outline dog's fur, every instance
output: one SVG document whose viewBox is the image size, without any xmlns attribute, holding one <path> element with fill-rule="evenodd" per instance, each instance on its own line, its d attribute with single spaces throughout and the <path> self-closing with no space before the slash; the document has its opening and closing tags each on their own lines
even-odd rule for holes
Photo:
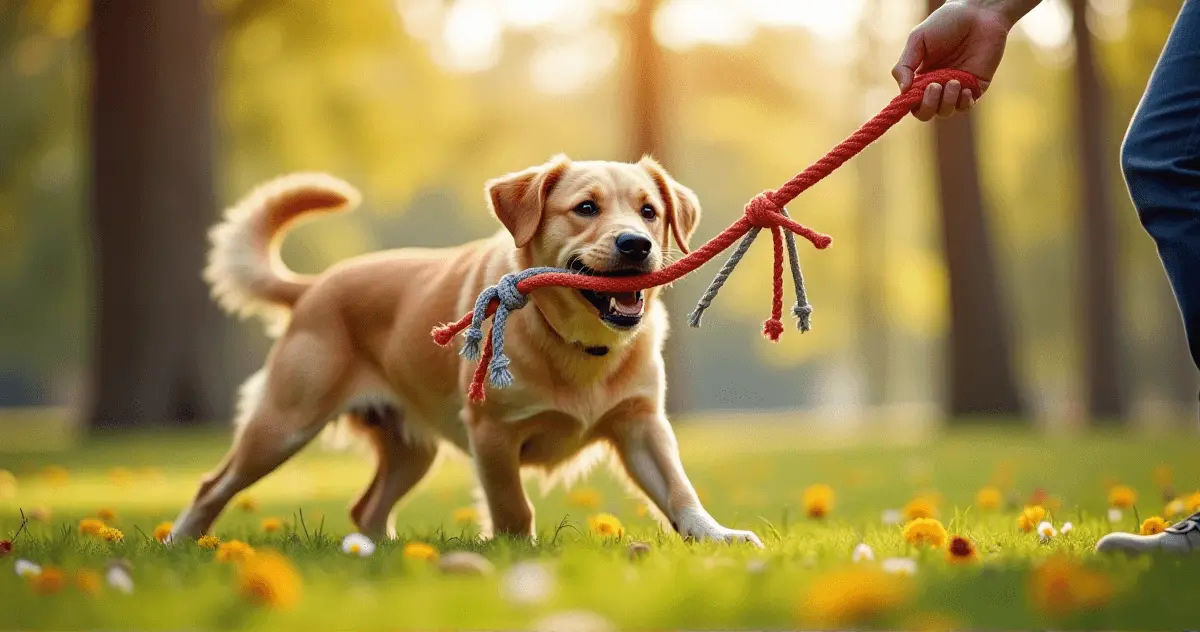
<svg viewBox="0 0 1200 632">
<path fill-rule="evenodd" d="M 760 542 L 753 533 L 723 528 L 704 510 L 681 465 L 675 438 L 664 412 L 665 378 L 661 353 L 668 322 L 656 288 L 645 292 L 645 314 L 634 326 L 609 324 L 580 292 L 563 287 L 534 291 L 530 305 L 509 318 L 506 347 L 517 384 L 504 390 L 488 389 L 486 401 L 472 404 L 464 396 L 475 365 L 430 341 L 431 328 L 468 312 L 479 292 L 507 273 L 534 266 L 565 267 L 574 259 L 599 274 L 630 268 L 614 244 L 617 234 L 634 233 L 651 239 L 650 254 L 635 266 L 640 273 L 665 266 L 672 237 L 685 249 L 701 212 L 695 195 L 648 157 L 636 163 L 578 162 L 560 155 L 543 164 L 487 182 L 486 193 L 492 212 L 507 229 L 492 238 L 445 250 L 406 249 L 370 254 L 339 263 L 315 278 L 293 274 L 280 263 L 278 245 L 285 227 L 304 214 L 350 209 L 360 200 L 352 186 L 324 174 L 297 174 L 268 183 L 234 206 L 211 232 L 213 247 L 206 276 L 219 303 L 233 313 L 262 315 L 279 335 L 263 369 L 243 386 L 233 447 L 221 465 L 203 481 L 194 500 L 175 523 L 173 536 L 195 537 L 207 531 L 231 498 L 294 455 L 336 417 L 349 422 L 373 444 L 379 465 L 372 481 L 350 511 L 361 532 L 377 537 L 394 531 L 388 517 L 393 505 L 426 475 L 444 442 L 473 456 L 492 532 L 533 537 L 533 510 L 521 484 L 521 468 L 561 469 L 596 449 L 611 448 L 622 470 L 681 535 L 691 538 Z M 594 201 L 595 215 L 580 212 L 584 201 Z"/>
</svg>

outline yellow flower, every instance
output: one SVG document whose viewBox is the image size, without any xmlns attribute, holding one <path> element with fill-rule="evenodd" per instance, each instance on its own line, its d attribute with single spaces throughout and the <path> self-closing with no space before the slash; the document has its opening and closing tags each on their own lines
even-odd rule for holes
<svg viewBox="0 0 1200 632">
<path fill-rule="evenodd" d="M 262 520 L 261 525 L 262 530 L 267 533 L 275 533 L 281 531 L 283 528 L 284 524 L 281 519 L 272 517 L 273 518 L 267 518 Z"/>
<path fill-rule="evenodd" d="M 456 523 L 463 524 L 477 524 L 479 521 L 479 513 L 477 509 L 473 507 L 463 507 L 456 509 L 453 513 L 453 519 Z"/>
<path fill-rule="evenodd" d="M 934 498 L 927 496 L 919 496 L 912 500 L 904 507 L 903 511 L 907 520 L 911 521 L 919 519 L 929 519 L 936 518 L 937 514 L 937 505 Z"/>
<path fill-rule="evenodd" d="M 983 511 L 995 511 L 1001 507 L 1003 503 L 1003 496 L 1000 490 L 995 487 L 989 486 L 981 489 L 976 495 L 975 503 L 978 508 Z"/>
<path fill-rule="evenodd" d="M 102 530 L 106 528 L 106 526 L 102 521 L 94 519 L 82 519 L 79 524 L 79 532 L 86 535 L 98 536 Z"/>
<path fill-rule="evenodd" d="M 639 518 L 645 518 L 650 515 L 650 508 L 646 503 L 642 502 L 637 504 L 635 508 L 635 515 Z"/>
<path fill-rule="evenodd" d="M 806 514 L 811 518 L 823 518 L 832 510 L 834 499 L 834 491 L 830 486 L 821 484 L 811 486 L 804 490 L 803 499 Z"/>
<path fill-rule="evenodd" d="M 1108 577 L 1100 573 L 1086 569 L 1078 562 L 1061 555 L 1049 559 L 1034 570 L 1030 575 L 1029 588 L 1031 599 L 1036 607 L 1044 613 L 1052 617 L 1059 617 L 1080 611 L 1094 610 L 1104 606 L 1113 595 L 1113 587 Z"/>
<path fill-rule="evenodd" d="M 1187 511 L 1187 505 L 1182 499 L 1176 498 L 1167 504 L 1163 512 L 1166 517 L 1176 517 L 1184 515 Z"/>
<path fill-rule="evenodd" d="M 862 565 L 855 566 L 830 572 L 815 580 L 801 600 L 798 615 L 807 623 L 819 627 L 838 628 L 869 623 L 905 604 L 909 599 L 912 591 L 911 580 L 904 576 L 890 575 L 876 568 Z"/>
<path fill-rule="evenodd" d="M 1200 511 L 1200 492 L 1196 492 L 1187 497 L 1186 502 L 1186 512 L 1189 513 Z"/>
<path fill-rule="evenodd" d="M 592 488 L 580 488 L 570 492 L 567 497 L 568 504 L 578 507 L 588 509 L 594 509 L 599 507 L 602 501 L 600 493 L 596 490 Z"/>
<path fill-rule="evenodd" d="M 103 588 L 103 582 L 99 573 L 93 570 L 87 569 L 82 569 L 75 572 L 74 577 L 74 582 L 79 590 L 89 596 L 94 597 L 99 596 Z"/>
<path fill-rule="evenodd" d="M 1142 535 L 1155 535 L 1163 532 L 1166 528 L 1170 526 L 1162 517 L 1154 516 L 1146 519 L 1141 525 L 1139 533 Z"/>
<path fill-rule="evenodd" d="M 124 539 L 123 533 L 118 529 L 111 527 L 102 528 L 97 535 L 105 541 L 115 543 L 121 543 Z"/>
<path fill-rule="evenodd" d="M 403 557 L 410 559 L 428 561 L 436 561 L 439 557 L 439 551 L 430 545 L 422 542 L 408 542 L 403 549 Z"/>
<path fill-rule="evenodd" d="M 285 557 L 273 551 L 267 551 L 248 557 L 238 568 L 238 592 L 244 599 L 256 605 L 278 608 L 292 607 L 300 599 L 301 585 L 300 576 L 291 562 Z"/>
<path fill-rule="evenodd" d="M 244 542 L 236 540 L 232 540 L 228 542 L 221 543 L 217 546 L 216 559 L 220 562 L 242 562 L 254 556 L 256 552 L 252 547 Z"/>
<path fill-rule="evenodd" d="M 1046 515 L 1046 509 L 1040 506 L 1035 505 L 1033 506 L 1026 506 L 1017 518 L 1018 526 L 1024 532 L 1029 533 L 1033 531 L 1039 523 L 1043 521 Z"/>
<path fill-rule="evenodd" d="M 62 590 L 65 585 L 65 577 L 63 573 L 60 569 L 53 567 L 45 567 L 40 574 L 27 577 L 33 590 L 38 594 L 47 595 L 56 593 Z"/>
<path fill-rule="evenodd" d="M 1174 477 L 1172 468 L 1168 465 L 1162 464 L 1155 467 L 1152 473 L 1152 477 L 1156 485 L 1161 489 L 1166 489 L 1172 487 L 1174 483 Z"/>
<path fill-rule="evenodd" d="M 56 465 L 47 465 L 42 470 L 42 475 L 51 485 L 58 486 L 65 485 L 69 479 L 69 474 L 66 468 Z"/>
<path fill-rule="evenodd" d="M 624 530 L 618 518 L 610 514 L 598 514 L 588 518 L 588 525 L 592 532 L 603 537 L 614 537 L 619 538 L 624 536 Z"/>
<path fill-rule="evenodd" d="M 240 496 L 235 502 L 235 507 L 248 513 L 252 513 L 258 510 L 258 502 L 253 497 L 247 496 Z"/>
<path fill-rule="evenodd" d="M 97 511 L 96 517 L 100 520 L 106 523 L 114 522 L 118 519 L 115 511 L 110 508 L 103 508 Z"/>
<path fill-rule="evenodd" d="M 955 536 L 951 539 L 947 554 L 948 561 L 955 563 L 968 563 L 978 561 L 979 555 L 974 544 L 966 536 Z"/>
<path fill-rule="evenodd" d="M 1137 500 L 1137 492 L 1130 487 L 1123 485 L 1118 485 L 1111 488 L 1109 494 L 1109 502 L 1110 506 L 1123 509 L 1127 509 L 1133 507 Z"/>
<path fill-rule="evenodd" d="M 162 522 L 156 526 L 153 532 L 153 537 L 160 542 L 165 542 L 170 535 L 173 528 L 173 523 L 169 522 Z"/>
<path fill-rule="evenodd" d="M 927 546 L 935 548 L 940 548 L 945 545 L 947 538 L 947 533 L 941 522 L 933 518 L 918 518 L 911 521 L 903 528 L 902 533 L 905 540 L 910 544 L 918 546 Z"/>
<path fill-rule="evenodd" d="M 197 540 L 197 546 L 202 549 L 216 549 L 220 544 L 220 540 L 216 536 L 210 535 L 204 535 Z"/>
</svg>

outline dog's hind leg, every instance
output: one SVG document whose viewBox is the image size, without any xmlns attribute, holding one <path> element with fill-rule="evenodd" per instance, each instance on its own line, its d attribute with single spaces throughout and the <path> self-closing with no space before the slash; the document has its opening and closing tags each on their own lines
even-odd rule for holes
<svg viewBox="0 0 1200 632">
<path fill-rule="evenodd" d="M 397 502 L 423 479 L 436 459 L 438 447 L 436 442 L 413 432 L 406 432 L 404 413 L 395 407 L 384 407 L 354 413 L 357 430 L 369 438 L 376 452 L 377 470 L 371 483 L 351 508 L 351 516 L 359 531 L 373 538 L 379 538 L 385 534 L 395 538 L 394 528 L 388 521 L 389 513 Z"/>
</svg>

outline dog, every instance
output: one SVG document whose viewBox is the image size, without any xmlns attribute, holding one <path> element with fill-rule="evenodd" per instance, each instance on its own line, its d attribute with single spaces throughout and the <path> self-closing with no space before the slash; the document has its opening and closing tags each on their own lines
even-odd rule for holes
<svg viewBox="0 0 1200 632">
<path fill-rule="evenodd" d="M 665 378 L 662 350 L 668 318 L 657 289 L 608 294 L 557 287 L 533 291 L 529 305 L 510 316 L 505 343 L 516 383 L 507 389 L 488 389 L 485 401 L 472 403 L 465 396 L 475 365 L 430 339 L 431 329 L 470 310 L 478 294 L 506 274 L 537 266 L 555 266 L 592 276 L 648 273 L 667 265 L 673 239 L 684 252 L 702 214 L 697 197 L 648 156 L 635 163 L 576 161 L 559 154 L 545 163 L 487 181 L 484 191 L 491 212 L 505 228 L 491 238 L 448 249 L 400 249 L 350 258 L 313 277 L 292 273 L 280 261 L 279 245 L 286 228 L 302 216 L 350 209 L 360 201 L 356 189 L 326 174 L 294 174 L 264 184 L 233 207 L 210 233 L 212 245 L 205 276 L 218 303 L 232 313 L 263 316 L 277 336 L 264 367 L 242 386 L 233 445 L 220 466 L 204 478 L 194 499 L 174 524 L 172 537 L 198 537 L 207 531 L 232 497 L 284 463 L 334 420 L 341 420 L 370 441 L 378 463 L 373 479 L 349 510 L 355 526 L 367 536 L 395 535 L 390 511 L 428 472 L 447 443 L 472 457 L 482 495 L 484 534 L 534 538 L 534 510 L 521 482 L 523 469 L 553 475 L 571 471 L 596 450 L 614 455 L 615 469 L 646 497 L 658 516 L 684 538 L 762 544 L 755 533 L 724 528 L 704 509 L 682 465 L 675 437 L 664 410 Z"/>
</svg>

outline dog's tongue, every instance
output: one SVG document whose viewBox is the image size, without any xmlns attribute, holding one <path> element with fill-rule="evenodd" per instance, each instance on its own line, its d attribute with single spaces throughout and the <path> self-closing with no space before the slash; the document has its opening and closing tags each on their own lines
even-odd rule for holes
<svg viewBox="0 0 1200 632">
<path fill-rule="evenodd" d="M 640 314 L 643 308 L 643 299 L 635 292 L 626 292 L 624 293 L 615 293 L 611 294 L 613 301 L 613 307 L 620 313 L 633 315 Z"/>
</svg>

